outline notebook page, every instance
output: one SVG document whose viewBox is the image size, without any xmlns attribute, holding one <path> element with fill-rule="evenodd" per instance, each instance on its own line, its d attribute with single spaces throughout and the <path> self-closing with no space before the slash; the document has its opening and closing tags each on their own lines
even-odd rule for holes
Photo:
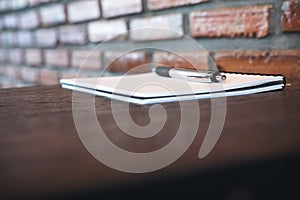
<svg viewBox="0 0 300 200">
<path fill-rule="evenodd" d="M 227 77 L 226 81 L 219 83 L 206 83 L 188 82 L 184 80 L 159 76 L 154 73 L 146 73 L 142 74 L 121 76 L 110 77 L 92 78 L 64 79 L 60 81 L 63 84 L 74 85 L 95 90 L 96 89 L 102 91 L 124 95 L 146 98 L 180 95 L 198 94 L 202 94 L 227 90 L 248 88 L 247 87 L 255 86 L 270 82 L 282 81 L 284 77 L 278 76 L 270 76 L 235 74 L 225 74 Z"/>
</svg>

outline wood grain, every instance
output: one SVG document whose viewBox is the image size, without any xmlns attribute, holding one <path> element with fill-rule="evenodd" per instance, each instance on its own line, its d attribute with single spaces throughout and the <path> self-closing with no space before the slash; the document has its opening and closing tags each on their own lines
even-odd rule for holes
<svg viewBox="0 0 300 200">
<path fill-rule="evenodd" d="M 201 111 L 200 127 L 195 141 L 185 154 L 173 164 L 156 172 L 141 174 L 128 174 L 114 170 L 104 165 L 91 156 L 82 144 L 75 129 L 72 113 L 72 92 L 62 89 L 58 86 L 29 87 L 25 88 L 0 90 L 0 199 L 89 199 L 112 198 L 116 197 L 121 198 L 129 197 L 138 199 L 142 194 L 152 198 L 160 192 L 177 196 L 182 191 L 186 195 L 197 194 L 208 197 L 230 198 L 241 187 L 246 195 L 261 194 L 259 188 L 263 187 L 266 195 L 270 190 L 274 196 L 279 195 L 275 192 L 286 192 L 291 186 L 286 181 L 299 176 L 298 168 L 300 159 L 300 137 L 299 130 L 300 108 L 300 81 L 294 81 L 282 91 L 227 98 L 227 111 L 225 125 L 220 139 L 211 153 L 203 159 L 196 157 L 210 121 L 211 104 L 209 100 L 198 100 Z M 162 147 L 174 137 L 180 117 L 180 107 L 178 103 L 168 103 L 163 105 L 168 113 L 166 127 L 152 140 L 141 141 L 125 136 L 112 119 L 110 100 L 97 96 L 95 106 L 99 121 L 107 131 L 108 137 L 119 146 L 133 150 L 127 145 L 133 144 L 137 151 L 145 152 Z M 130 105 L 130 111 L 133 118 L 138 124 L 144 125 L 149 123 L 148 111 L 150 106 Z M 121 109 L 127 109 L 124 103 L 119 102 Z M 281 190 L 272 191 L 276 184 Z M 182 109 L 194 109 L 188 105 Z"/>
</svg>

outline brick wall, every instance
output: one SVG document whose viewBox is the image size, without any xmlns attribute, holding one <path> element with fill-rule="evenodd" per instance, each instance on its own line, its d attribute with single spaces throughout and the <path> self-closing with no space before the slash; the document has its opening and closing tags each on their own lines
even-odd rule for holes
<svg viewBox="0 0 300 200">
<path fill-rule="evenodd" d="M 189 49 L 189 42 L 192 38 L 205 48 L 221 70 L 228 71 L 262 73 L 280 73 L 285 75 L 289 78 L 300 78 L 300 0 L 268 0 L 264 1 L 206 0 L 43 0 L 0 0 L 0 88 L 41 84 L 57 84 L 60 78 L 76 76 L 77 71 L 80 67 L 83 76 L 97 76 L 107 67 L 109 73 L 123 73 L 137 66 L 152 62 L 179 67 L 191 68 L 193 67 L 185 58 L 192 61 L 202 68 L 208 68 L 208 54 L 201 51 Z M 162 49 L 176 49 L 183 57 L 178 56 L 174 53 L 153 48 L 153 44 Z M 151 27 L 169 29 L 173 30 L 166 32 L 140 28 Z M 141 49 L 131 52 L 125 52 L 131 48 Z M 100 42 L 102 47 L 95 48 Z"/>
</svg>

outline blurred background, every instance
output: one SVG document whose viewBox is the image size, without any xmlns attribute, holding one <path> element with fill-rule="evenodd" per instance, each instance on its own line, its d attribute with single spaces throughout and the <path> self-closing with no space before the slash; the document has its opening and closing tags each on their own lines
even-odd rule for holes
<svg viewBox="0 0 300 200">
<path fill-rule="evenodd" d="M 283 74 L 288 78 L 300 78 L 300 0 L 292 0 L 238 1 L 234 0 L 0 0 L 0 88 L 20 87 L 34 85 L 51 85 L 59 83 L 59 79 L 75 77 L 78 69 L 82 66 L 82 74 L 88 76 L 97 76 L 109 64 L 108 71 L 113 74 L 126 72 L 136 66 L 152 62 L 178 67 L 192 68 L 192 66 L 182 58 L 168 52 L 150 49 L 124 53 L 128 46 L 146 46 L 150 43 L 156 43 L 164 47 L 170 47 L 180 50 L 184 56 L 198 63 L 201 68 L 207 68 L 209 55 L 213 58 L 220 70 L 225 71 L 254 73 Z M 194 39 L 206 49 L 209 54 L 187 50 L 188 41 L 185 35 Z M 175 32 L 160 34 L 145 29 L 134 35 L 129 30 L 144 27 L 154 27 L 174 30 Z M 103 44 L 89 55 L 90 51 L 100 43 L 107 40 Z"/>
</svg>

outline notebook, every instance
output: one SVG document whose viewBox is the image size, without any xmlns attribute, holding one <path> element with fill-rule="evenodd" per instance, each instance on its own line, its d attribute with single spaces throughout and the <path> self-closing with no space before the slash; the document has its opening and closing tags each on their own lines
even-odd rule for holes
<svg viewBox="0 0 300 200">
<path fill-rule="evenodd" d="M 222 73 L 227 76 L 226 80 L 220 83 L 208 83 L 190 82 L 185 80 L 165 77 L 160 76 L 153 72 L 148 73 L 129 75 L 91 78 L 85 78 L 63 79 L 60 82 L 63 88 L 81 92 L 89 93 L 95 95 L 117 100 L 124 101 L 136 104 L 150 104 L 189 100 L 196 99 L 214 98 L 231 96 L 244 95 L 284 89 L 285 83 L 284 77 L 280 75 L 254 75 L 248 74 Z"/>
</svg>

